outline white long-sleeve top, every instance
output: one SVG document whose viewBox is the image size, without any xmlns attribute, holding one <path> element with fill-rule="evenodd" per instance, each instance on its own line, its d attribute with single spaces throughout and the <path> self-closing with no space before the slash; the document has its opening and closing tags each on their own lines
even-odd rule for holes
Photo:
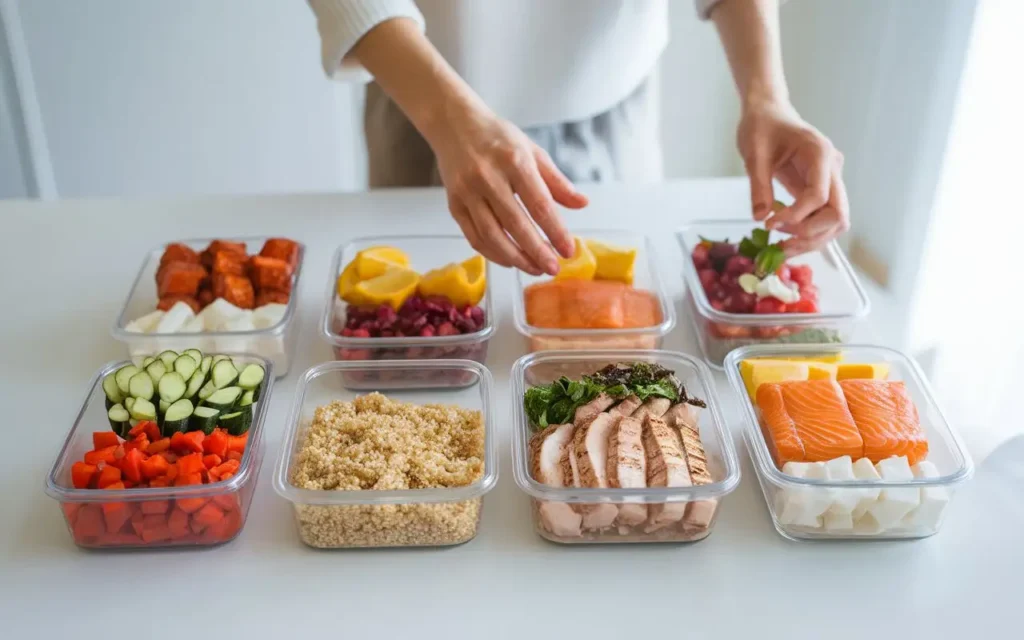
<svg viewBox="0 0 1024 640">
<path fill-rule="evenodd" d="M 522 127 L 582 120 L 607 110 L 625 98 L 650 75 L 668 40 L 668 0 L 308 0 L 316 16 L 322 44 L 322 61 L 327 75 L 342 80 L 366 82 L 372 78 L 347 54 L 358 41 L 376 25 L 391 18 L 404 17 L 414 20 L 460 76 L 499 114 Z M 695 0 L 699 15 L 705 19 L 718 0 Z"/>
</svg>

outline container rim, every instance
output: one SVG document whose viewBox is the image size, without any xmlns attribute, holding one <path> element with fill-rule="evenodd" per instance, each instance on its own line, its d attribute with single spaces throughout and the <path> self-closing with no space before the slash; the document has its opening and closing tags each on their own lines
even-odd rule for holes
<svg viewBox="0 0 1024 640">
<path fill-rule="evenodd" d="M 152 487 L 111 490 L 82 489 L 61 485 L 56 478 L 67 462 L 69 451 L 75 436 L 82 423 L 94 393 L 104 377 L 132 361 L 126 360 L 108 362 L 93 374 L 84 399 L 46 478 L 45 491 L 47 495 L 61 502 L 108 502 L 117 501 L 132 502 L 145 500 L 210 497 L 241 489 L 258 470 L 253 468 L 253 460 L 259 459 L 256 452 L 262 445 L 263 429 L 274 382 L 273 363 L 264 357 L 249 353 L 224 353 L 234 358 L 258 361 L 266 370 L 260 396 L 262 400 L 257 401 L 246 447 L 241 460 L 238 472 L 230 478 L 209 484 L 174 487 Z"/>
<path fill-rule="evenodd" d="M 383 338 L 357 338 L 345 337 L 333 331 L 332 321 L 337 293 L 337 280 L 342 268 L 342 261 L 346 252 L 355 246 L 368 243 L 383 244 L 412 240 L 463 240 L 462 236 L 451 234 L 420 234 L 416 235 L 390 235 L 366 236 L 353 239 L 337 248 L 332 259 L 331 274 L 328 280 L 324 306 L 321 315 L 319 331 L 322 338 L 335 347 L 369 348 L 443 346 L 479 343 L 488 340 L 496 332 L 497 322 L 493 308 L 492 282 L 491 262 L 486 260 L 485 273 L 486 282 L 484 299 L 485 325 L 479 330 L 469 334 L 425 338 L 414 336 Z"/>
<path fill-rule="evenodd" d="M 511 415 L 513 424 L 512 440 L 513 476 L 518 487 L 530 496 L 541 500 L 574 503 L 625 502 L 658 503 L 699 500 L 721 497 L 733 491 L 739 485 L 741 473 L 735 448 L 730 431 L 724 418 L 711 372 L 702 361 L 680 352 L 661 350 L 550 350 L 532 353 L 519 358 L 513 365 L 510 384 L 512 397 Z M 711 484 L 686 487 L 618 489 L 610 488 L 551 487 L 534 480 L 528 469 L 528 440 L 532 434 L 521 401 L 526 390 L 525 369 L 534 364 L 587 361 L 621 361 L 661 359 L 676 362 L 678 367 L 690 367 L 706 391 L 705 402 L 712 421 L 712 427 L 720 445 L 724 478 Z"/>
<path fill-rule="evenodd" d="M 860 344 L 828 345 L 824 344 L 774 345 L 752 345 L 735 349 L 726 356 L 724 367 L 734 393 L 739 396 L 744 416 L 744 439 L 758 473 L 777 485 L 837 488 L 853 488 L 954 486 L 968 480 L 973 474 L 974 468 L 971 458 L 958 434 L 952 429 L 938 405 L 926 377 L 915 360 L 898 350 L 878 345 Z M 935 478 L 917 478 L 906 481 L 873 480 L 869 481 L 833 481 L 798 478 L 783 473 L 776 465 L 758 426 L 757 412 L 749 396 L 739 371 L 739 362 L 748 358 L 836 353 L 855 349 L 876 351 L 895 359 L 908 374 L 909 381 L 918 388 L 939 420 L 932 426 L 946 435 L 945 441 L 958 467 L 955 472 Z"/>
<path fill-rule="evenodd" d="M 871 304 L 868 296 L 851 265 L 835 240 L 831 241 L 820 251 L 827 260 L 835 264 L 837 269 L 844 277 L 854 292 L 858 301 L 858 308 L 851 312 L 816 313 L 740 314 L 720 311 L 712 307 L 700 283 L 696 268 L 691 258 L 692 248 L 686 241 L 685 234 L 690 231 L 702 226 L 728 225 L 739 224 L 750 226 L 755 224 L 748 220 L 734 219 L 726 220 L 698 220 L 679 228 L 675 234 L 683 254 L 684 272 L 687 285 L 699 313 L 707 319 L 714 321 L 749 326 L 760 326 L 768 324 L 783 324 L 801 326 L 810 326 L 826 321 L 845 321 L 862 319 L 870 313 Z"/>
<path fill-rule="evenodd" d="M 498 461 L 492 399 L 493 379 L 488 369 L 475 361 L 459 359 L 435 359 L 429 360 L 355 361 L 330 361 L 311 367 L 300 376 L 286 424 L 286 430 L 273 477 L 274 490 L 282 497 L 294 503 L 313 505 L 366 505 L 444 503 L 464 501 L 480 497 L 495 487 L 498 476 Z M 322 375 L 340 372 L 399 370 L 403 369 L 428 370 L 460 370 L 475 373 L 479 380 L 485 436 L 484 469 L 482 477 L 472 484 L 463 487 L 395 490 L 334 490 L 330 491 L 303 489 L 294 486 L 289 479 L 294 450 L 300 429 L 302 408 L 310 383 Z"/>
<path fill-rule="evenodd" d="M 523 275 L 521 271 L 516 271 L 516 290 L 513 300 L 513 314 L 515 327 L 519 333 L 528 337 L 573 337 L 578 336 L 613 337 L 647 336 L 664 337 L 675 327 L 676 321 L 675 307 L 667 293 L 661 280 L 657 252 L 648 236 L 626 229 L 602 228 L 589 228 L 587 229 L 571 229 L 572 233 L 577 236 L 596 235 L 616 235 L 638 239 L 642 245 L 651 278 L 651 285 L 648 289 L 656 296 L 662 313 L 662 322 L 653 326 L 624 329 L 559 329 L 535 327 L 527 322 L 525 308 Z"/>
<path fill-rule="evenodd" d="M 248 243 L 268 240 L 278 236 L 258 236 L 228 237 L 223 236 L 216 238 L 195 238 L 175 240 L 156 245 L 147 252 L 126 297 L 119 313 L 111 329 L 111 336 L 122 342 L 130 342 L 142 339 L 189 339 L 197 337 L 208 338 L 245 337 L 260 337 L 281 333 L 290 323 L 297 312 L 299 284 L 306 252 L 305 243 L 289 238 L 299 246 L 299 256 L 293 279 L 292 291 L 282 319 L 270 327 L 248 331 L 205 331 L 194 333 L 170 332 L 156 333 L 138 333 L 126 331 L 126 325 L 131 320 L 126 318 L 128 308 L 141 281 L 147 266 L 155 253 L 170 244 L 207 244 L 217 239 Z"/>
</svg>

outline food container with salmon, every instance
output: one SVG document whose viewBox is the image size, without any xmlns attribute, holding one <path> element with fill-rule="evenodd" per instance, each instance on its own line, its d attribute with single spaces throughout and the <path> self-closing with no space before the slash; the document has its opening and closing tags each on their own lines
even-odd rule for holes
<svg viewBox="0 0 1024 640">
<path fill-rule="evenodd" d="M 514 317 L 517 330 L 526 337 L 529 351 L 615 349 L 658 349 L 665 335 L 675 326 L 675 310 L 664 290 L 658 272 L 658 262 L 651 242 L 644 236 L 625 230 L 580 230 L 574 240 L 575 252 L 571 259 L 560 259 L 560 271 L 555 277 L 535 277 L 520 271 L 516 271 L 517 291 L 514 300 Z"/>
<path fill-rule="evenodd" d="M 78 547 L 93 549 L 125 549 L 214 546 L 235 539 L 245 524 L 264 455 L 263 433 L 267 404 L 273 385 L 273 363 L 252 355 L 209 355 L 191 349 L 179 355 L 178 365 L 139 367 L 130 362 L 110 363 L 99 370 L 90 383 L 88 394 L 52 466 L 45 483 L 46 493 L 57 501 L 72 539 Z M 185 386 L 177 372 L 187 365 L 193 353 L 212 364 L 195 372 L 214 388 L 202 401 L 192 385 Z M 166 405 L 169 397 L 182 396 Z"/>
<path fill-rule="evenodd" d="M 684 272 L 687 290 L 686 299 L 699 344 L 706 361 L 714 367 L 721 367 L 727 354 L 735 348 L 758 344 L 842 343 L 849 341 L 856 323 L 868 314 L 870 306 L 867 296 L 851 266 L 834 241 L 819 251 L 787 259 L 780 245 L 783 234 L 770 233 L 750 220 L 696 221 L 676 233 L 684 255 Z"/>
<path fill-rule="evenodd" d="M 597 543 L 693 542 L 706 538 L 713 530 L 722 498 L 737 487 L 741 475 L 731 437 L 722 415 L 710 372 L 704 363 L 683 354 L 665 351 L 612 350 L 606 351 L 546 351 L 523 356 L 512 369 L 513 422 L 513 468 L 516 484 L 531 498 L 533 524 L 540 537 L 563 544 Z"/>
<path fill-rule="evenodd" d="M 252 237 L 184 240 L 161 245 L 149 252 L 133 284 L 128 297 L 112 329 L 112 337 L 127 344 L 129 356 L 134 359 L 168 350 L 181 351 L 191 348 L 212 352 L 257 354 L 273 362 L 276 376 L 287 375 L 295 347 L 298 300 L 297 292 L 305 250 L 304 245 L 289 238 Z"/>
<path fill-rule="evenodd" d="M 485 364 L 488 344 L 496 329 L 489 283 L 490 265 L 459 235 L 418 235 L 414 236 L 381 236 L 355 239 L 337 250 L 331 269 L 320 331 L 322 336 L 333 348 L 336 359 L 345 361 L 445 359 L 465 359 Z M 476 379 L 460 369 L 447 369 L 439 379 L 437 371 L 430 374 L 403 367 L 395 369 L 351 369 L 343 371 L 346 383 L 366 389 L 380 389 L 419 384 L 430 386 L 473 384 Z"/>
<path fill-rule="evenodd" d="M 477 536 L 485 494 L 495 486 L 498 473 L 490 372 L 473 360 L 440 360 L 334 361 L 315 366 L 300 377 L 274 479 L 274 490 L 291 503 L 300 540 L 311 547 L 325 549 L 428 546 L 447 546 L 465 543 Z M 408 374 L 419 370 L 439 379 L 470 379 L 470 385 L 366 392 L 359 385 L 349 386 L 348 379 L 364 380 L 347 374 L 368 372 Z"/>
<path fill-rule="evenodd" d="M 955 488 L 970 478 L 974 468 L 965 447 L 945 419 L 918 364 L 900 352 L 880 346 L 846 345 L 761 345 L 736 349 L 726 358 L 726 372 L 734 391 L 742 397 L 746 419 L 745 439 L 775 527 L 785 537 L 796 540 L 866 540 L 922 538 L 939 532 Z"/>
</svg>

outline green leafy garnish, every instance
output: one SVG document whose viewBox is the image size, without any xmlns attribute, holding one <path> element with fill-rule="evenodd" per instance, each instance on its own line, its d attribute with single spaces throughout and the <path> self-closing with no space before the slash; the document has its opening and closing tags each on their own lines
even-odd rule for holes
<svg viewBox="0 0 1024 640">
<path fill-rule="evenodd" d="M 776 243 L 761 250 L 755 258 L 755 273 L 760 279 L 776 272 L 782 265 L 785 261 L 786 257 L 780 243 Z"/>
</svg>

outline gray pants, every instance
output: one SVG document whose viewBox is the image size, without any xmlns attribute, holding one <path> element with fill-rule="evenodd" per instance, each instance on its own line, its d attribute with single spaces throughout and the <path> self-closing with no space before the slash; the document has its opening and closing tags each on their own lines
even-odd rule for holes
<svg viewBox="0 0 1024 640">
<path fill-rule="evenodd" d="M 598 182 L 609 181 L 654 182 L 662 179 L 662 162 L 658 131 L 657 91 L 648 79 L 628 97 L 610 109 L 587 120 L 528 128 L 523 131 L 537 144 L 548 152 L 561 171 L 573 182 Z M 366 92 L 364 123 L 369 162 L 370 188 L 426 186 L 440 186 L 435 158 L 428 144 L 400 110 L 376 83 L 370 83 Z"/>
</svg>

